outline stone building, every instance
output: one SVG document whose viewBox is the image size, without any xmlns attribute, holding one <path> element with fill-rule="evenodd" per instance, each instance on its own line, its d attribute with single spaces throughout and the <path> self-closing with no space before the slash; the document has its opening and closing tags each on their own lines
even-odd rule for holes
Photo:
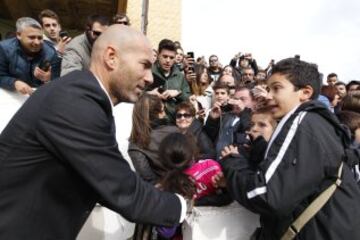
<svg viewBox="0 0 360 240">
<path fill-rule="evenodd" d="M 132 27 L 141 30 L 142 10 L 144 0 L 120 0 L 116 1 L 106 0 L 18 0 L 0 0 L 0 33 L 4 36 L 6 32 L 15 30 L 15 22 L 17 18 L 27 16 L 32 17 L 36 19 L 41 10 L 48 8 L 53 10 L 59 15 L 63 29 L 68 31 L 73 35 L 83 31 L 84 22 L 87 16 L 93 14 L 99 14 L 111 16 L 117 13 L 125 13 L 131 18 Z M 148 0 L 149 4 L 148 11 L 148 16 L 147 35 L 155 48 L 159 41 L 164 38 L 168 38 L 174 40 L 181 40 L 181 0 Z"/>
</svg>

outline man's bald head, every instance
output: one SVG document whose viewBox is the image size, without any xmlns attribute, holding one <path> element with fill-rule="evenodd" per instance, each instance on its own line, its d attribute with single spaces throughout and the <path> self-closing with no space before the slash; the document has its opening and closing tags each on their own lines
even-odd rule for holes
<svg viewBox="0 0 360 240">
<path fill-rule="evenodd" d="M 105 49 L 110 46 L 118 49 L 120 53 L 125 53 L 132 50 L 140 45 L 148 46 L 151 51 L 151 45 L 147 38 L 141 33 L 129 27 L 123 25 L 115 24 L 107 28 L 99 37 L 95 42 L 92 50 L 91 59 L 91 63 L 96 62 L 102 54 Z"/>
<path fill-rule="evenodd" d="M 151 70 L 152 62 L 152 48 L 147 38 L 141 33 L 127 26 L 117 24 L 111 26 L 101 34 L 101 35 L 95 42 L 92 51 L 90 69 L 100 80 L 109 94 L 114 104 L 121 102 L 135 102 L 145 89 L 147 85 L 151 84 L 153 79 Z"/>
</svg>

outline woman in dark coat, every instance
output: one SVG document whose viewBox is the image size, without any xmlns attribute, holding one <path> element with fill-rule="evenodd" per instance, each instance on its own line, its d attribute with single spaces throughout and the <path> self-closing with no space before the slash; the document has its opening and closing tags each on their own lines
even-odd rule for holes
<svg viewBox="0 0 360 240">
<path fill-rule="evenodd" d="M 132 129 L 129 141 L 128 153 L 136 171 L 144 180 L 155 184 L 159 178 L 159 177 L 164 175 L 165 169 L 159 160 L 158 153 L 159 143 L 170 133 L 177 132 L 179 131 L 177 127 L 167 125 L 168 122 L 164 110 L 164 105 L 161 100 L 161 99 L 154 95 L 144 94 L 134 106 L 132 121 Z"/>
<path fill-rule="evenodd" d="M 191 133 L 195 137 L 199 151 L 199 159 L 215 159 L 215 155 L 216 157 L 214 146 L 212 142 L 203 129 L 203 125 L 195 116 L 195 109 L 190 102 L 184 102 L 177 105 L 175 117 L 176 117 L 176 124 L 179 129 L 182 133 Z"/>
</svg>

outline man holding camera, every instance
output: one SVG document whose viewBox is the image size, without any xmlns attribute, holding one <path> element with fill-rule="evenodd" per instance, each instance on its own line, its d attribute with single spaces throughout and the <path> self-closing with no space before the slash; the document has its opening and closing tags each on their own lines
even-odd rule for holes
<svg viewBox="0 0 360 240">
<path fill-rule="evenodd" d="M 175 111 L 176 105 L 184 101 L 188 100 L 190 93 L 190 89 L 188 84 L 184 76 L 176 66 L 174 66 L 175 62 L 176 48 L 174 42 L 168 39 L 164 39 L 160 41 L 158 51 L 158 60 L 153 65 L 152 71 L 154 80 L 154 82 L 148 89 L 150 94 L 156 95 L 162 99 L 165 105 L 165 111 L 167 115 L 168 120 L 175 123 Z"/>
<path fill-rule="evenodd" d="M 222 102 L 215 101 L 205 125 L 205 130 L 208 135 L 215 144 L 216 146 L 216 150 L 217 160 L 221 156 L 221 152 L 224 148 L 224 147 L 232 144 L 241 145 L 247 142 L 246 131 L 250 126 L 251 112 L 255 105 L 255 101 L 251 93 L 251 88 L 243 86 L 236 87 L 234 95 L 226 102 L 220 103 Z"/>
<path fill-rule="evenodd" d="M 44 40 L 48 43 L 55 48 L 60 58 L 63 55 L 66 44 L 67 44 L 71 41 L 71 37 L 69 37 L 66 31 L 60 32 L 61 31 L 61 27 L 58 15 L 53 11 L 49 9 L 44 9 L 39 15 L 39 20 L 43 28 L 44 32 Z"/>
<path fill-rule="evenodd" d="M 16 37 L 0 42 L 0 87 L 9 90 L 15 90 L 22 94 L 31 94 L 34 88 L 38 87 L 47 82 L 59 76 L 60 70 L 60 64 L 55 49 L 51 47 L 43 42 L 43 31 L 41 25 L 34 19 L 28 17 L 18 18 L 16 25 Z"/>
</svg>

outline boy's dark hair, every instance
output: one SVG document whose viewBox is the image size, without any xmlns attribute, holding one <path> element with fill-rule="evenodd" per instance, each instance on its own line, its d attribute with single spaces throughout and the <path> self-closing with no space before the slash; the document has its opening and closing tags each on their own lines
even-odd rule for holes
<svg viewBox="0 0 360 240">
<path fill-rule="evenodd" d="M 327 79 L 334 77 L 337 77 L 337 74 L 335 73 L 330 73 L 329 75 L 328 73 Z"/>
<path fill-rule="evenodd" d="M 331 86 L 325 85 L 321 87 L 321 94 L 326 97 L 327 97 L 330 102 L 332 102 L 335 98 L 337 94 L 337 91 L 335 86 Z"/>
<path fill-rule="evenodd" d="M 342 106 L 341 108 L 344 112 L 344 110 L 357 112 L 360 113 L 360 90 L 354 90 L 356 91 L 349 92 L 342 100 Z"/>
<path fill-rule="evenodd" d="M 214 92 L 218 89 L 225 89 L 228 94 L 230 94 L 230 89 L 228 85 L 219 81 L 215 82 L 215 83 L 213 87 L 212 87 Z"/>
<path fill-rule="evenodd" d="M 356 129 L 360 128 L 360 113 L 355 112 L 351 111 L 342 111 L 337 114 L 337 116 L 338 118 L 341 123 L 347 126 L 350 130 L 352 138 L 354 138 Z"/>
<path fill-rule="evenodd" d="M 104 26 L 109 25 L 110 25 L 110 21 L 109 17 L 101 15 L 95 14 L 87 17 L 85 25 L 85 30 L 89 31 L 90 30 L 91 30 L 94 23 L 97 22 Z"/>
<path fill-rule="evenodd" d="M 358 80 L 351 80 L 346 86 L 346 90 L 349 91 L 349 90 L 352 85 L 359 85 L 360 87 L 360 81 Z"/>
<path fill-rule="evenodd" d="M 58 15 L 53 11 L 49 9 L 46 9 L 42 11 L 41 12 L 38 17 L 39 19 L 40 24 L 43 25 L 42 19 L 45 17 L 55 19 L 59 24 L 60 22 Z"/>
<path fill-rule="evenodd" d="M 337 86 L 342 85 L 346 87 L 346 84 L 344 82 L 340 81 L 337 82 L 333 85 Z"/>
<path fill-rule="evenodd" d="M 173 41 L 168 39 L 164 39 L 160 41 L 158 47 L 158 53 L 160 54 L 163 49 L 171 51 L 176 52 L 176 47 Z"/>
<path fill-rule="evenodd" d="M 270 74 L 279 73 L 277 74 L 285 75 L 288 80 L 295 86 L 296 91 L 307 86 L 311 86 L 313 90 L 313 95 L 312 93 L 311 99 L 317 99 L 320 92 L 320 89 L 322 84 L 320 80 L 320 74 L 318 68 L 316 64 L 308 63 L 304 61 L 294 58 L 288 58 L 282 60 L 278 62 L 274 65 Z"/>
</svg>

